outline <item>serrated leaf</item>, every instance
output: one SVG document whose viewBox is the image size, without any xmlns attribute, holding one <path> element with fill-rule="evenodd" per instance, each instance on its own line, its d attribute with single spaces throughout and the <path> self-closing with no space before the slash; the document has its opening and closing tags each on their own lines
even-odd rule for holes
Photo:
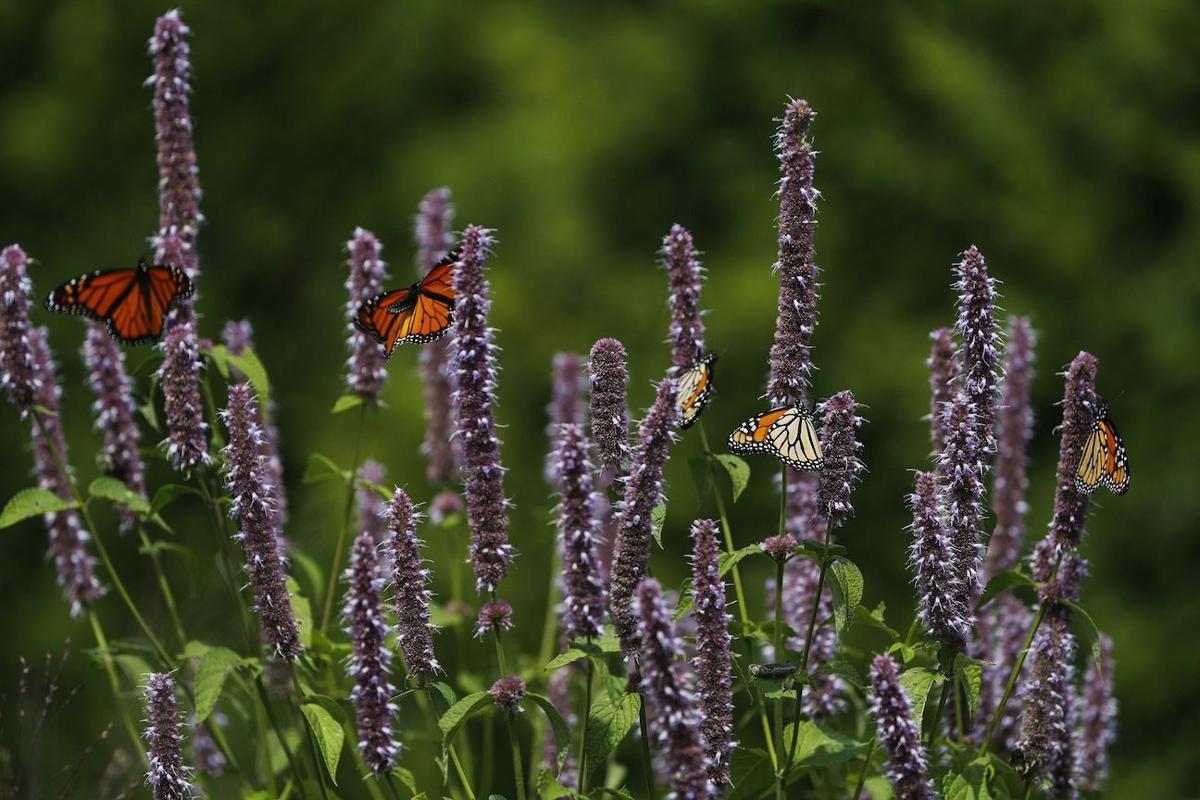
<svg viewBox="0 0 1200 800">
<path fill-rule="evenodd" d="M 457 701 L 457 697 L 453 688 L 444 682 L 440 681 L 431 684 L 432 688 L 440 694 L 445 702 L 448 708 L 452 707 Z"/>
<path fill-rule="evenodd" d="M 929 694 L 933 686 L 944 682 L 945 676 L 932 670 L 920 666 L 903 671 L 900 676 L 900 683 L 908 697 L 913 709 L 913 719 L 921 723 Z"/>
<path fill-rule="evenodd" d="M 970 712 L 968 719 L 975 719 L 977 714 L 982 681 L 982 662 L 960 652 L 956 654 L 954 667 L 965 688 Z"/>
<path fill-rule="evenodd" d="M 651 511 L 652 534 L 655 541 L 660 549 L 662 549 L 662 532 L 666 517 L 667 507 L 665 504 L 661 503 Z"/>
<path fill-rule="evenodd" d="M 73 500 L 65 500 L 53 492 L 40 488 L 27 488 L 18 492 L 9 499 L 0 515 L 0 530 L 32 517 L 77 508 L 79 504 Z"/>
<path fill-rule="evenodd" d="M 729 800 L 743 800 L 756 796 L 773 782 L 774 776 L 768 754 L 760 749 L 737 747 L 730 758 L 730 775 L 733 788 L 727 796 Z"/>
<path fill-rule="evenodd" d="M 119 504 L 140 515 L 146 515 L 150 513 L 150 504 L 144 496 L 132 490 L 123 482 L 110 476 L 101 476 L 93 480 L 88 489 L 89 496 L 103 498 Z"/>
<path fill-rule="evenodd" d="M 855 686 L 861 688 L 867 686 L 867 678 L 857 666 L 843 658 L 836 658 L 817 669 L 817 674 L 830 674 L 835 675 Z"/>
<path fill-rule="evenodd" d="M 570 727 L 556 706 L 545 696 L 535 693 L 527 693 L 526 698 L 539 706 L 545 714 L 551 726 L 557 751 L 557 766 L 560 771 L 570 750 L 571 740 Z"/>
<path fill-rule="evenodd" d="M 486 691 L 478 691 L 462 697 L 442 715 L 438 722 L 439 727 L 443 734 L 443 748 L 447 747 L 462 726 L 470 716 L 491 702 L 491 694 Z"/>
<path fill-rule="evenodd" d="M 536 796 L 542 800 L 557 800 L 561 798 L 571 798 L 573 794 L 572 790 L 562 785 L 555 777 L 553 772 L 547 768 L 542 768 L 538 774 L 536 782 L 537 792 Z"/>
<path fill-rule="evenodd" d="M 246 348 L 238 355 L 231 354 L 224 345 L 217 345 L 211 351 L 219 367 L 222 359 L 235 368 L 249 381 L 253 388 L 258 400 L 260 408 L 265 410 L 269 407 L 270 393 L 269 379 L 265 367 L 253 349 Z M 223 372 L 223 376 L 228 379 L 228 375 Z"/>
<path fill-rule="evenodd" d="M 887 625 L 884 619 L 885 604 L 881 602 L 875 609 L 868 609 L 860 604 L 855 609 L 852 622 L 856 624 L 877 629 L 889 635 L 893 641 L 899 638 L 899 632 Z"/>
<path fill-rule="evenodd" d="M 728 476 L 732 486 L 732 496 L 735 503 L 748 485 L 750 474 L 750 467 L 744 460 L 735 455 L 729 454 L 714 454 L 714 460 L 721 465 Z"/>
<path fill-rule="evenodd" d="M 640 697 L 635 693 L 621 694 L 615 698 L 607 692 L 599 692 L 594 699 L 586 721 L 587 729 L 587 762 L 590 775 L 594 775 L 604 764 L 610 755 L 620 744 L 637 722 L 640 708 Z"/>
<path fill-rule="evenodd" d="M 312 646 L 312 642 L 314 627 L 310 601 L 303 594 L 298 584 L 294 578 L 286 576 L 286 585 L 289 591 L 291 606 L 299 628 L 301 643 L 307 648 Z"/>
<path fill-rule="evenodd" d="M 805 720 L 800 722 L 798 727 L 794 724 L 789 724 L 785 729 L 784 735 L 785 749 L 791 746 L 791 740 L 798 729 L 795 763 L 803 766 L 814 767 L 833 766 L 853 759 L 865 753 L 866 746 L 836 732 L 825 730 L 812 721 Z"/>
<path fill-rule="evenodd" d="M 1036 588 L 1036 583 L 1030 576 L 1018 570 L 1011 570 L 994 575 L 988 582 L 976 605 L 976 612 L 982 608 L 996 596 L 1006 590 L 1016 587 L 1027 587 Z"/>
<path fill-rule="evenodd" d="M 200 658 L 200 662 L 197 668 L 195 699 L 195 714 L 198 722 L 202 722 L 207 719 L 220 696 L 228 674 L 241 663 L 241 658 L 231 650 L 223 647 L 209 647 Z"/>
<path fill-rule="evenodd" d="M 348 393 L 337 398 L 330 411 L 331 414 L 338 414 L 362 405 L 363 401 L 362 397 L 358 394 Z"/>
<path fill-rule="evenodd" d="M 833 596 L 835 624 L 838 631 L 843 632 L 852 616 L 853 610 L 861 604 L 864 585 L 861 573 L 856 565 L 847 559 L 838 557 L 828 568 L 832 578 L 831 587 Z"/>
<path fill-rule="evenodd" d="M 340 723 L 323 706 L 310 703 L 301 706 L 301 710 L 309 724 L 325 762 L 331 781 L 336 785 L 337 770 L 345 737 L 345 733 Z"/>
<path fill-rule="evenodd" d="M 956 773 L 947 774 L 943 781 L 945 800 L 993 800 L 994 796 L 989 789 L 988 785 L 993 771 L 988 758 L 984 757 L 971 762 L 960 774 Z"/>
<path fill-rule="evenodd" d="M 312 453 L 309 458 L 302 480 L 305 485 L 327 480 L 338 480 L 344 483 L 350 481 L 351 474 L 349 470 L 341 469 L 331 458 L 319 453 Z"/>
<path fill-rule="evenodd" d="M 417 786 L 415 778 L 411 770 L 399 766 L 392 768 L 392 773 L 411 794 L 417 795 Z"/>
</svg>

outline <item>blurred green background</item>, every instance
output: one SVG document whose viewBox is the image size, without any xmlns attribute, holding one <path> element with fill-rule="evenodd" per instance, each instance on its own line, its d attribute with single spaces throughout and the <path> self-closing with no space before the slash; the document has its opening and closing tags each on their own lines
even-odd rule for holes
<svg viewBox="0 0 1200 800">
<path fill-rule="evenodd" d="M 952 322 L 951 263 L 968 244 L 979 244 L 1002 285 L 1004 309 L 1031 316 L 1039 333 L 1029 526 L 1040 537 L 1051 510 L 1061 368 L 1082 348 L 1101 358 L 1100 385 L 1129 444 L 1134 482 L 1126 498 L 1099 493 L 1084 550 L 1092 565 L 1083 603 L 1116 641 L 1120 730 L 1109 797 L 1197 797 L 1200 755 L 1185 725 L 1200 709 L 1194 578 L 1197 467 L 1194 442 L 1200 320 L 1200 7 L 1185 0 L 920 3 L 305 3 L 184 3 L 184 19 L 193 28 L 194 116 L 207 223 L 202 232 L 201 333 L 216 337 L 225 319 L 250 317 L 276 392 L 297 545 L 328 565 L 340 514 L 338 489 L 298 481 L 311 451 L 349 463 L 354 415 L 327 416 L 342 380 L 344 243 L 357 224 L 381 236 L 396 284 L 414 275 L 411 217 L 420 196 L 435 185 L 452 187 L 461 224 L 492 225 L 500 239 L 490 268 L 503 365 L 499 396 L 517 561 L 503 593 L 515 603 L 522 649 L 533 653 L 540 637 L 552 546 L 542 468 L 550 359 L 556 350 L 586 351 L 598 336 L 619 336 L 631 353 L 633 407 L 644 408 L 667 363 L 665 281 L 654 251 L 673 221 L 689 226 L 706 255 L 709 345 L 719 353 L 718 394 L 705 419 L 718 436 L 759 406 L 776 304 L 772 131 L 788 95 L 808 98 L 818 111 L 819 258 L 824 284 L 815 349 L 817 396 L 850 387 L 865 406 L 865 459 L 870 469 L 842 539 L 867 576 L 867 601 L 886 600 L 894 627 L 912 619 L 903 498 L 927 454 L 927 331 Z M 40 2 L 0 1 L 0 240 L 26 246 L 38 295 L 80 271 L 134 263 L 157 221 L 147 39 L 160 5 L 144 2 Z M 112 718 L 104 675 L 80 654 L 92 641 L 85 623 L 68 620 L 37 521 L 2 531 L 0 687 L 13 694 L 22 654 L 35 660 L 73 640 L 66 682 L 83 686 L 42 745 L 45 769 L 69 762 Z M 391 361 L 386 410 L 373 419 L 368 453 L 388 465 L 388 478 L 426 500 L 417 350 L 406 347 Z M 170 512 L 181 542 L 199 552 L 169 562 L 193 636 L 222 640 L 230 611 L 202 597 L 209 542 L 200 508 L 180 503 Z M 40 312 L 61 362 L 73 462 L 84 479 L 95 475 L 88 392 L 78 352 L 84 327 Z M 673 584 L 684 576 L 685 527 L 697 510 L 684 457 L 701 449 L 692 432 L 671 461 L 666 551 L 655 553 L 654 571 Z M 739 546 L 766 536 L 777 519 L 772 464 L 754 458 L 752 484 L 733 512 Z M 0 497 L 31 484 L 26 426 L 7 405 L 0 412 Z M 165 625 L 147 563 L 131 538 L 106 537 L 155 623 Z M 113 637 L 136 635 L 113 592 L 99 608 Z M 102 744 L 82 768 L 95 784 L 112 745 Z M 750 596 L 761 602 L 762 564 L 749 569 Z"/>
</svg>

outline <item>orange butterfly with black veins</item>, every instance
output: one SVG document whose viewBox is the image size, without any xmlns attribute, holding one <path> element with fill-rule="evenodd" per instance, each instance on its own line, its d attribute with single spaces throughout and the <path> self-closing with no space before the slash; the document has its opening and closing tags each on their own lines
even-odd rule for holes
<svg viewBox="0 0 1200 800">
<path fill-rule="evenodd" d="M 195 292 L 193 282 L 180 268 L 172 265 L 149 265 L 142 258 L 136 268 L 92 272 L 73 279 L 52 291 L 44 303 L 50 312 L 80 315 L 105 324 L 110 335 L 123 344 L 133 345 L 157 341 L 161 338 L 167 313 Z"/>
<path fill-rule="evenodd" d="M 407 288 L 384 292 L 363 302 L 357 310 L 353 322 L 356 328 L 384 345 L 385 353 L 389 359 L 398 346 L 408 343 L 426 343 L 436 340 L 447 333 L 453 320 L 455 297 L 453 274 L 459 260 L 459 254 L 453 251 L 435 265 L 424 278 Z"/>
<path fill-rule="evenodd" d="M 1131 479 L 1127 450 L 1105 405 L 1101 403 L 1093 423 L 1092 429 L 1085 443 L 1075 477 L 1075 486 L 1079 492 L 1092 494 L 1100 485 L 1119 495 L 1126 493 Z"/>
</svg>

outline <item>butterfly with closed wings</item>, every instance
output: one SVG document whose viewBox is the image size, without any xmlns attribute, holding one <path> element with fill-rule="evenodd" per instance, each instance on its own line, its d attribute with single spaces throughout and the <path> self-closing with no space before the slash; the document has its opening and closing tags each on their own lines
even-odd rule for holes
<svg viewBox="0 0 1200 800">
<path fill-rule="evenodd" d="M 681 373 L 677 379 L 677 393 L 676 406 L 680 416 L 680 427 L 685 430 L 695 424 L 711 398 L 714 386 L 713 382 L 716 354 L 708 354 L 701 358 Z"/>
<path fill-rule="evenodd" d="M 431 269 L 422 280 L 405 289 L 391 290 L 372 297 L 361 304 L 355 315 L 353 322 L 358 329 L 383 344 L 387 358 L 401 345 L 408 343 L 426 343 L 436 340 L 447 333 L 453 318 L 455 303 L 455 291 L 453 285 L 453 273 L 459 259 L 458 252 L 452 252 Z"/>
<path fill-rule="evenodd" d="M 44 303 L 50 312 L 81 315 L 104 324 L 110 335 L 123 344 L 133 345 L 156 341 L 161 337 L 167 315 L 171 309 L 193 294 L 194 284 L 182 270 L 172 265 L 148 265 L 143 258 L 136 268 L 92 272 L 73 279 L 52 291 Z"/>
<path fill-rule="evenodd" d="M 732 452 L 745 454 L 762 453 L 773 455 L 785 464 L 798 470 L 815 471 L 823 467 L 823 456 L 811 412 L 801 405 L 776 408 L 752 417 L 741 424 L 729 435 L 728 444 Z"/>
<path fill-rule="evenodd" d="M 1084 446 L 1075 476 L 1075 487 L 1081 493 L 1092 494 L 1100 485 L 1119 495 L 1125 494 L 1130 484 L 1130 472 L 1127 450 L 1109 413 L 1107 406 L 1100 402 L 1092 427 Z"/>
</svg>

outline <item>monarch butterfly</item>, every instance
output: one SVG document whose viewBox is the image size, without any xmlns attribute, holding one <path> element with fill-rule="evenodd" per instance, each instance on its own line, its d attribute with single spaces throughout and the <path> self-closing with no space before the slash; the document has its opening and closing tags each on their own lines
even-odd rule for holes
<svg viewBox="0 0 1200 800">
<path fill-rule="evenodd" d="M 1093 423 L 1092 429 L 1085 443 L 1075 477 L 1075 485 L 1078 492 L 1092 494 L 1101 484 L 1117 495 L 1125 494 L 1131 480 L 1127 451 L 1106 406 L 1101 402 Z"/>
<path fill-rule="evenodd" d="M 717 358 L 715 354 L 708 354 L 697 361 L 685 370 L 678 379 L 678 390 L 676 402 L 677 409 L 680 413 L 680 428 L 686 429 L 692 426 L 698 419 L 711 398 L 713 391 L 714 365 Z"/>
<path fill-rule="evenodd" d="M 189 277 L 178 267 L 171 265 L 148 265 L 142 258 L 136 268 L 92 272 L 73 279 L 52 291 L 44 303 L 50 312 L 81 315 L 105 324 L 109 334 L 123 344 L 132 345 L 155 341 L 161 337 L 167 313 L 185 299 L 193 294 L 194 286 Z"/>
<path fill-rule="evenodd" d="M 787 406 L 774 409 L 750 418 L 733 430 L 728 439 L 730 450 L 736 453 L 765 453 L 773 455 L 784 463 L 796 469 L 812 471 L 819 470 L 823 465 L 823 456 L 814 426 L 812 413 L 801 406 Z"/>
<path fill-rule="evenodd" d="M 433 341 L 446 334 L 449 329 L 455 304 L 455 292 L 452 281 L 454 269 L 459 259 L 458 252 L 452 252 L 431 269 L 425 277 L 408 288 L 388 291 L 372 297 L 360 305 L 354 319 L 354 326 L 383 344 L 389 358 L 398 346 L 409 342 L 424 343 Z"/>
</svg>

